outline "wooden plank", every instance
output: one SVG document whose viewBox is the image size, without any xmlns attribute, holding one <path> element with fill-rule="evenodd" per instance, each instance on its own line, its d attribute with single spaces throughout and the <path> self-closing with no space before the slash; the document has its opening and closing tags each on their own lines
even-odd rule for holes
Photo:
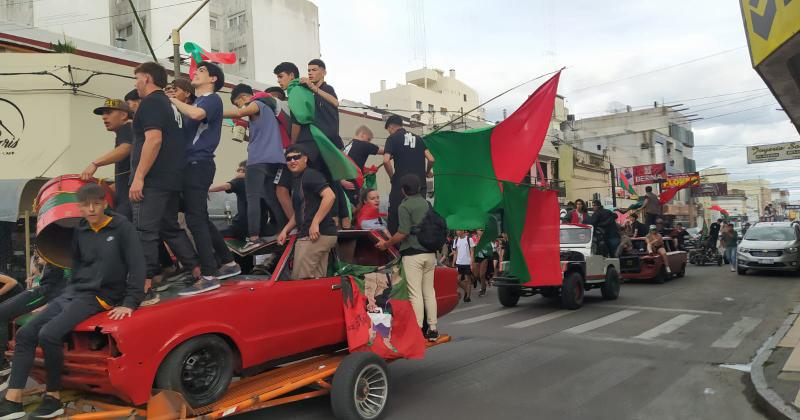
<svg viewBox="0 0 800 420">
<path fill-rule="evenodd" d="M 796 347 L 799 342 L 800 344 L 800 322 L 795 322 L 794 324 L 787 333 L 781 341 L 779 342 L 778 347 L 787 347 L 792 348 Z"/>
</svg>

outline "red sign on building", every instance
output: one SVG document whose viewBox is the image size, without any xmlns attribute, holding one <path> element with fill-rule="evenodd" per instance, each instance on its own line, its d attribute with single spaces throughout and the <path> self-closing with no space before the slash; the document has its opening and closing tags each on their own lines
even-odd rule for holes
<svg viewBox="0 0 800 420">
<path fill-rule="evenodd" d="M 633 169 L 634 181 L 634 185 L 653 184 L 667 179 L 666 164 L 662 163 L 660 164 L 654 164 L 634 166 Z"/>
</svg>

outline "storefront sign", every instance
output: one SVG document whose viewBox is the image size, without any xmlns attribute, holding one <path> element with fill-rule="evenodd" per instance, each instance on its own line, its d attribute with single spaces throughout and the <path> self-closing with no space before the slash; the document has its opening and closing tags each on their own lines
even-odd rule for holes
<svg viewBox="0 0 800 420">
<path fill-rule="evenodd" d="M 786 210 L 796 210 L 794 211 L 800 210 L 800 204 L 788 204 L 785 206 Z"/>
<path fill-rule="evenodd" d="M 669 175 L 668 179 L 661 183 L 661 189 L 664 190 L 670 188 L 677 187 L 681 187 L 683 188 L 699 186 L 700 184 L 700 177 L 698 172 L 694 172 L 692 173 L 681 173 Z"/>
<path fill-rule="evenodd" d="M 706 197 L 725 196 L 728 194 L 727 187 L 727 183 L 704 183 L 692 188 L 692 196 L 697 197 Z"/>
<path fill-rule="evenodd" d="M 800 142 L 796 141 L 794 142 L 789 142 L 765 145 L 753 146 L 747 147 L 747 159 L 749 164 L 754 163 L 759 163 L 781 161 L 787 160 L 800 159 Z"/>
<path fill-rule="evenodd" d="M 7 155 L 13 155 L 15 150 L 19 146 L 25 126 L 25 119 L 23 114 L 18 105 L 8 99 L 0 98 L 0 156 Z"/>
<path fill-rule="evenodd" d="M 660 164 L 656 164 L 633 166 L 634 183 L 635 185 L 654 184 L 667 179 L 666 165 L 662 163 Z"/>
</svg>

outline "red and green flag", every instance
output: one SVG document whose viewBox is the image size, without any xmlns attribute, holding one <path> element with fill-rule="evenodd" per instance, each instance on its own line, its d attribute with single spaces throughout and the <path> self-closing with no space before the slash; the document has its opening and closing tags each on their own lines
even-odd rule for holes
<svg viewBox="0 0 800 420">
<path fill-rule="evenodd" d="M 520 183 L 530 171 L 539 154 L 550 125 L 560 72 L 540 86 L 511 116 L 495 126 L 458 132 L 449 131 L 435 132 L 425 138 L 426 146 L 436 159 L 434 180 L 436 193 L 435 210 L 445 218 L 450 229 L 473 229 L 485 227 L 489 214 L 501 204 L 502 196 L 499 180 Z"/>
<path fill-rule="evenodd" d="M 510 263 L 509 274 L 519 279 L 524 286 L 536 286 L 549 285 L 562 277 L 559 249 L 560 236 L 559 210 L 556 191 L 544 190 L 526 185 L 503 182 L 503 212 L 504 230 L 508 235 L 510 254 Z"/>
<path fill-rule="evenodd" d="M 399 263 L 399 274 L 390 268 L 380 271 L 375 267 L 344 264 L 339 267 L 338 274 L 342 276 L 343 305 L 349 352 L 370 351 L 387 360 L 402 358 L 413 359 L 423 359 L 425 350 L 425 340 L 419 327 L 409 297 L 406 278 Z M 372 311 L 367 310 L 369 302 L 376 304 Z"/>
<path fill-rule="evenodd" d="M 184 45 L 184 49 L 190 56 L 190 68 L 189 73 L 190 79 L 192 79 L 197 68 L 197 64 L 203 61 L 207 61 L 222 64 L 232 64 L 236 62 L 236 54 L 232 52 L 211 52 L 207 51 L 197 44 L 193 42 L 186 42 Z"/>
<path fill-rule="evenodd" d="M 289 109 L 295 121 L 301 125 L 308 125 L 313 139 L 319 150 L 320 154 L 328 168 L 334 180 L 351 180 L 358 178 L 359 172 L 355 164 L 340 150 L 330 140 L 315 124 L 315 116 L 316 104 L 313 92 L 305 86 L 300 84 L 298 79 L 293 79 L 287 87 Z"/>
</svg>

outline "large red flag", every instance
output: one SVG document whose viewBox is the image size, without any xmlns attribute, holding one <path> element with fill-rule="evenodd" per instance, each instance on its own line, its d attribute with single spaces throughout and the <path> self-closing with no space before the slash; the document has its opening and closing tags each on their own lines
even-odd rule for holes
<svg viewBox="0 0 800 420">
<path fill-rule="evenodd" d="M 543 84 L 513 113 L 494 128 L 491 134 L 491 156 L 496 177 L 499 181 L 521 182 L 528 173 L 538 157 L 550 125 L 560 76 L 560 71 Z"/>
</svg>

